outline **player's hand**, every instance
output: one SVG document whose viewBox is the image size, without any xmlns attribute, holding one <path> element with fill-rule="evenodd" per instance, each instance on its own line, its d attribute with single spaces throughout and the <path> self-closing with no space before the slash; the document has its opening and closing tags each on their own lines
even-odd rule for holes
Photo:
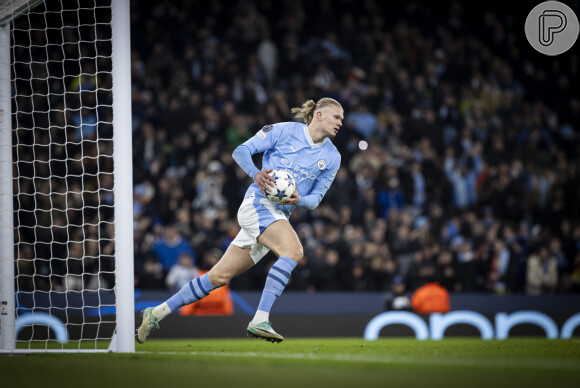
<svg viewBox="0 0 580 388">
<path fill-rule="evenodd" d="M 259 187 L 264 195 L 265 197 L 266 195 L 266 185 L 274 186 L 275 185 L 275 181 L 273 177 L 268 174 L 274 170 L 272 169 L 266 169 L 261 171 L 260 171 L 254 176 L 254 180 L 255 182 Z"/>
<path fill-rule="evenodd" d="M 298 192 L 297 187 L 290 197 L 287 198 L 286 201 L 285 201 L 279 204 L 286 205 L 297 205 L 300 201 L 301 198 Z"/>
</svg>

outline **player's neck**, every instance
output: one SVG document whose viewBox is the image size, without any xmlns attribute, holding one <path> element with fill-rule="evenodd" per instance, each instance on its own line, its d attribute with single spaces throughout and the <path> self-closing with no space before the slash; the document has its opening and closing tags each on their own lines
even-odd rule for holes
<svg viewBox="0 0 580 388">
<path fill-rule="evenodd" d="M 325 136 L 320 133 L 323 131 L 321 131 L 312 124 L 311 124 L 307 126 L 307 131 L 311 138 L 314 144 L 318 144 L 323 142 L 325 140 Z"/>
</svg>

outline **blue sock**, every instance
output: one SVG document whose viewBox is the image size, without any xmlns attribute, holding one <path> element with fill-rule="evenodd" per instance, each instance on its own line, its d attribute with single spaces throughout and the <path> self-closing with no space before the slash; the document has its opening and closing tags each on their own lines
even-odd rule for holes
<svg viewBox="0 0 580 388">
<path fill-rule="evenodd" d="M 166 302 L 172 312 L 183 306 L 190 304 L 206 297 L 215 288 L 209 280 L 207 274 L 201 276 L 192 280 L 185 285 Z"/>
<path fill-rule="evenodd" d="M 292 270 L 296 267 L 297 262 L 289 258 L 281 256 L 271 268 L 268 274 L 265 285 L 259 305 L 258 310 L 264 311 L 269 313 L 274 302 L 278 296 L 280 296 L 287 284 L 290 278 Z"/>
</svg>

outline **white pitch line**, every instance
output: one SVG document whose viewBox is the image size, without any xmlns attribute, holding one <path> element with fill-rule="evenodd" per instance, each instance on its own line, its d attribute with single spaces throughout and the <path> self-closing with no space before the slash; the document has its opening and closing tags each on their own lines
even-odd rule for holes
<svg viewBox="0 0 580 388">
<path fill-rule="evenodd" d="M 529 358 L 518 359 L 508 358 L 482 359 L 473 358 L 469 359 L 464 358 L 440 356 L 431 358 L 419 358 L 404 356 L 396 356 L 352 355 L 347 354 L 325 355 L 306 353 L 279 353 L 233 352 L 136 352 L 140 354 L 179 355 L 184 355 L 206 357 L 221 357 L 228 358 L 232 357 L 274 359 L 305 360 L 315 360 L 337 362 L 369 363 L 390 364 L 419 364 L 445 366 L 457 366 L 509 368 L 537 369 L 552 370 L 579 370 L 578 361 L 569 359 L 547 359 Z"/>
</svg>

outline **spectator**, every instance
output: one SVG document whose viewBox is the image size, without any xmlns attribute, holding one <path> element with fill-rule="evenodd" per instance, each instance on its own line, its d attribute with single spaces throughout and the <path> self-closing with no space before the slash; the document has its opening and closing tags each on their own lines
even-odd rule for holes
<svg viewBox="0 0 580 388">
<path fill-rule="evenodd" d="M 217 161 L 211 161 L 207 167 L 207 175 L 202 172 L 198 174 L 197 196 L 192 205 L 194 209 L 201 213 L 205 217 L 214 220 L 218 218 L 220 210 L 227 208 L 227 201 L 222 193 L 223 187 L 221 176 L 223 172 L 221 163 Z"/>
<path fill-rule="evenodd" d="M 390 291 L 386 293 L 385 298 L 385 310 L 403 310 L 410 311 L 412 310 L 411 301 L 410 297 L 407 294 L 406 286 L 404 278 L 401 276 L 397 276 L 393 278 L 391 283 L 391 287 Z"/>
<path fill-rule="evenodd" d="M 398 212 L 402 210 L 405 203 L 405 199 L 400 184 L 400 180 L 396 168 L 390 166 L 386 168 L 384 175 L 380 176 L 380 182 L 378 183 L 380 187 L 377 192 L 378 201 L 381 206 L 381 217 L 387 219 L 392 211 L 396 211 Z"/>
<path fill-rule="evenodd" d="M 537 295 L 555 292 L 558 282 L 558 270 L 557 259 L 551 255 L 547 247 L 542 245 L 537 252 L 528 257 L 526 280 L 527 278 L 526 292 L 531 295 Z"/>
<path fill-rule="evenodd" d="M 92 139 L 96 138 L 97 126 L 98 121 L 96 113 L 94 109 L 83 107 L 74 117 L 74 124 L 76 131 L 75 141 L 78 142 L 82 141 L 84 139 Z"/>
<path fill-rule="evenodd" d="M 136 289 L 157 289 L 157 290 L 166 288 L 165 277 L 165 273 L 161 264 L 154 255 L 148 255 L 144 260 L 143 266 L 143 270 L 136 273 L 137 277 L 135 284 Z"/>
<path fill-rule="evenodd" d="M 461 292 L 462 290 L 457 274 L 456 263 L 453 256 L 451 252 L 447 250 L 444 250 L 439 253 L 437 257 L 436 268 L 436 281 L 444 287 L 450 292 Z"/>
<path fill-rule="evenodd" d="M 171 267 L 179 261 L 179 257 L 183 254 L 187 254 L 194 259 L 194 264 L 196 263 L 197 257 L 193 248 L 179 233 L 173 226 L 169 225 L 165 229 L 164 235 L 153 245 L 152 250 L 157 256 L 158 260 L 161 264 L 164 271 L 169 271 Z"/>
<path fill-rule="evenodd" d="M 453 200 L 457 208 L 461 209 L 465 209 L 475 204 L 477 197 L 476 184 L 478 175 L 483 169 L 483 164 L 479 155 L 476 153 L 470 158 L 462 160 L 458 160 L 454 158 L 452 149 L 448 148 L 446 153 L 445 164 L 445 173 L 453 188 Z"/>
<path fill-rule="evenodd" d="M 507 248 L 502 240 L 496 240 L 490 253 L 489 263 L 490 267 L 488 274 L 488 288 L 494 292 L 500 294 L 506 293 L 506 285 L 508 270 L 510 263 L 510 252 Z"/>
<path fill-rule="evenodd" d="M 426 204 L 427 200 L 426 185 L 426 181 L 422 171 L 421 164 L 420 162 L 415 160 L 411 163 L 409 171 L 409 178 L 407 194 L 406 193 L 407 202 L 411 204 L 416 208 L 416 214 L 423 214 L 423 208 Z"/>
<path fill-rule="evenodd" d="M 190 253 L 182 252 L 176 264 L 172 265 L 165 279 L 166 287 L 174 293 L 180 289 L 192 279 L 198 276 L 199 272 L 198 268 L 194 264 L 193 257 L 188 254 Z"/>
<path fill-rule="evenodd" d="M 436 264 L 430 254 L 429 249 L 424 248 L 424 249 L 416 251 L 413 256 L 413 261 L 410 265 L 407 277 L 410 283 L 410 289 L 415 290 L 428 283 L 434 282 L 436 279 Z"/>
<path fill-rule="evenodd" d="M 375 115 L 368 110 L 368 105 L 363 102 L 357 102 L 351 107 L 345 118 L 345 125 L 350 126 L 366 140 L 371 140 L 377 129 L 377 119 Z"/>
</svg>

